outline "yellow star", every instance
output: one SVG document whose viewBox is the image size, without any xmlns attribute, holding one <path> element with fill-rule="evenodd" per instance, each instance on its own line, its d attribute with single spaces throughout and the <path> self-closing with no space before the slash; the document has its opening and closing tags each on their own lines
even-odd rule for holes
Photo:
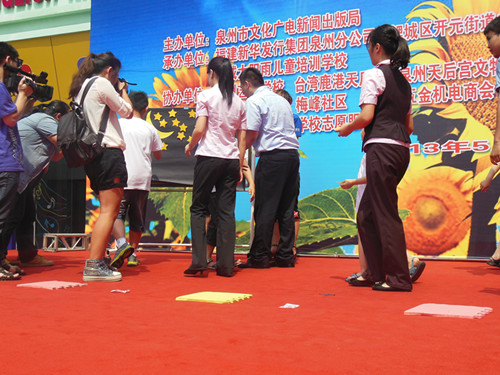
<svg viewBox="0 0 500 375">
<path fill-rule="evenodd" d="M 167 150 L 168 144 L 165 144 L 163 141 L 162 144 L 163 142 L 162 150 Z"/>
<path fill-rule="evenodd" d="M 194 118 L 196 117 L 196 113 L 192 108 L 191 110 L 188 114 L 190 115 L 188 116 Z"/>
<path fill-rule="evenodd" d="M 177 113 L 173 108 L 170 112 L 169 110 L 169 116 L 171 117 L 175 117 Z"/>
<path fill-rule="evenodd" d="M 167 121 L 163 119 L 160 121 L 160 127 L 165 127 L 167 123 Z"/>
<path fill-rule="evenodd" d="M 179 126 L 180 121 L 178 119 L 174 119 L 172 125 L 175 126 Z"/>
<path fill-rule="evenodd" d="M 159 121 L 162 117 L 160 113 L 158 111 L 155 115 L 154 113 L 154 119 Z"/>
<path fill-rule="evenodd" d="M 178 132 L 177 138 L 182 141 L 185 137 L 185 134 L 180 132 L 179 134 Z"/>
<path fill-rule="evenodd" d="M 189 144 L 191 142 L 192 136 L 189 136 L 188 140 L 187 141 Z"/>
<path fill-rule="evenodd" d="M 183 123 L 180 127 L 179 125 L 180 131 L 185 132 L 187 130 L 187 126 Z"/>
</svg>

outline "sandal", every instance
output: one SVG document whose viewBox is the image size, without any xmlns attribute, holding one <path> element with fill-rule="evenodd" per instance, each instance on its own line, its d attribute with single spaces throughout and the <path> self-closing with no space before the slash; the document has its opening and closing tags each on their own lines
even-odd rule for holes
<svg viewBox="0 0 500 375">
<path fill-rule="evenodd" d="M 244 262 L 240 259 L 235 259 L 234 264 L 235 267 L 238 267 L 239 265 L 243 263 Z"/>
<path fill-rule="evenodd" d="M 8 281 L 17 280 L 21 279 L 21 275 L 20 275 L 17 273 L 14 274 L 2 268 L 1 270 L 0 268 L 0 281 Z"/>
<path fill-rule="evenodd" d="M 24 270 L 19 267 L 19 266 L 11 264 L 9 260 L 5 258 L 1 262 L 1 266 L 8 272 L 12 274 L 26 275 L 24 274 L 26 274 Z"/>
<path fill-rule="evenodd" d="M 216 268 L 216 263 L 213 259 L 209 258 L 211 259 L 207 259 L 207 268 L 213 270 L 217 269 Z"/>
<path fill-rule="evenodd" d="M 486 263 L 491 266 L 493 266 L 500 267 L 500 259 L 496 260 L 494 258 L 490 257 L 488 261 Z"/>
<path fill-rule="evenodd" d="M 358 277 L 362 276 L 362 273 L 360 272 L 356 272 L 358 273 L 354 273 L 344 279 L 346 280 L 344 281 L 348 282 L 353 279 L 357 279 Z"/>
</svg>

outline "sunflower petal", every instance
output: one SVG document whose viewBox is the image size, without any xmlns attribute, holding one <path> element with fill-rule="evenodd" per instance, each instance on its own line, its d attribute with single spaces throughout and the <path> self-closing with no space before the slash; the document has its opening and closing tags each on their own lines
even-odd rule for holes
<svg viewBox="0 0 500 375">
<path fill-rule="evenodd" d="M 407 17 L 408 20 L 412 18 L 431 19 L 439 19 L 448 18 L 453 15 L 453 11 L 449 7 L 442 3 L 438 1 L 426 1 L 421 3 L 415 7 L 411 10 Z"/>
<path fill-rule="evenodd" d="M 409 44 L 409 49 L 412 54 L 423 53 L 427 53 L 432 54 L 439 58 L 443 62 L 447 62 L 451 60 L 449 55 L 440 43 L 435 39 L 424 39 L 422 40 L 416 41 Z"/>
</svg>

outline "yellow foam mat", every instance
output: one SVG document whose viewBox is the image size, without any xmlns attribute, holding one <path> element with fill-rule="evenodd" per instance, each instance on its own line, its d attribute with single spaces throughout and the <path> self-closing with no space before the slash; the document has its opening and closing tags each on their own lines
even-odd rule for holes
<svg viewBox="0 0 500 375">
<path fill-rule="evenodd" d="M 214 292 L 206 291 L 204 292 L 199 292 L 181 296 L 177 297 L 175 301 L 192 301 L 201 302 L 216 303 L 221 304 L 232 303 L 246 299 L 252 298 L 252 294 L 235 293 L 221 292 Z"/>
</svg>

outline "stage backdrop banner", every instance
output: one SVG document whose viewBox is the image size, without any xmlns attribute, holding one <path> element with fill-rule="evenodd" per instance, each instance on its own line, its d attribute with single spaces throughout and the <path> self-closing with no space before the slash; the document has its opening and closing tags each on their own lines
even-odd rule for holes
<svg viewBox="0 0 500 375">
<path fill-rule="evenodd" d="M 285 88 L 294 98 L 293 109 L 303 120 L 303 134 L 300 140 L 301 166 L 301 188 L 299 205 L 301 224 L 297 245 L 301 253 L 340 254 L 356 254 L 357 232 L 354 209 L 356 189 L 343 190 L 338 187 L 341 180 L 356 177 L 362 155 L 360 133 L 340 139 L 333 129 L 351 120 L 359 113 L 358 102 L 364 71 L 372 67 L 366 48 L 366 39 L 372 29 L 384 23 L 395 25 L 409 44 L 412 56 L 410 66 L 402 71 L 412 86 L 415 130 L 411 137 L 411 159 L 409 168 L 398 189 L 400 210 L 404 221 L 408 251 L 419 256 L 469 258 L 490 256 L 496 248 L 500 183 L 500 178 L 495 178 L 488 192 L 481 192 L 479 186 L 491 167 L 489 157 L 495 126 L 495 110 L 497 101 L 494 90 L 496 61 L 490 54 L 482 30 L 500 12 L 500 0 L 434 1 L 361 0 L 357 1 L 270 1 L 264 0 L 167 2 L 122 0 L 117 4 L 113 2 L 93 2 L 91 18 L 91 50 L 95 53 L 111 50 L 122 62 L 121 75 L 151 96 L 148 120 L 160 131 L 164 144 L 164 163 L 155 165 L 154 174 L 173 183 L 185 183 L 184 176 L 192 174 L 193 160 L 183 156 L 182 147 L 175 148 L 172 141 L 187 144 L 191 129 L 181 130 L 182 115 L 191 120 L 198 92 L 208 87 L 206 65 L 213 56 L 224 56 L 232 60 L 236 80 L 243 69 L 250 66 L 260 69 L 268 86 L 273 89 Z M 149 239 L 156 241 L 170 237 L 172 224 L 182 240 L 188 233 L 190 194 L 183 192 L 181 198 L 153 196 Z M 248 243 L 250 205 L 247 193 L 238 193 L 236 210 L 238 243 Z"/>
</svg>

